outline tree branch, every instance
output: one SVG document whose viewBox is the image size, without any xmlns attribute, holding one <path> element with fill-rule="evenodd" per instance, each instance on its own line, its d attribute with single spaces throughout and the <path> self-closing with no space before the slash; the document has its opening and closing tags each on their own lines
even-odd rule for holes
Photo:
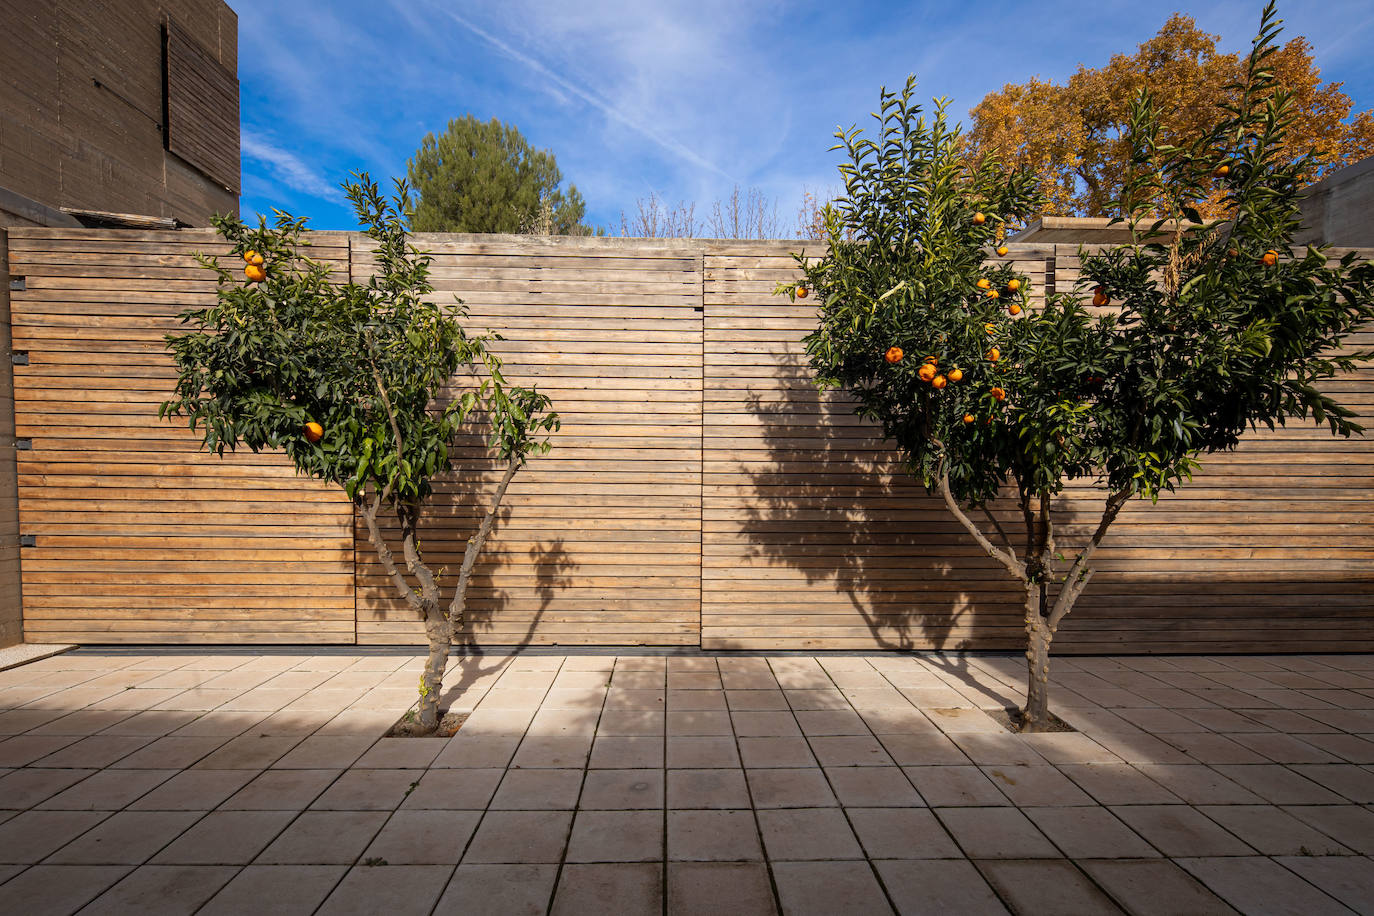
<svg viewBox="0 0 1374 916">
<path fill-rule="evenodd" d="M 449 617 L 452 626 L 456 629 L 462 625 L 466 589 L 476 562 L 489 535 L 509 485 L 523 462 L 523 457 L 514 455 L 509 458 L 507 467 L 476 533 L 468 540 L 454 596 L 450 606 Z"/>
<path fill-rule="evenodd" d="M 999 548 L 990 541 L 962 510 L 954 498 L 949 485 L 948 474 L 942 463 L 940 470 L 939 489 L 947 507 L 981 547 L 993 558 L 999 561 L 1014 575 L 1023 581 L 1027 575 L 1025 569 L 1013 553 Z"/>
<path fill-rule="evenodd" d="M 1089 560 L 1100 544 L 1109 527 L 1132 494 L 1130 490 L 1123 490 L 1108 496 L 1101 520 L 1089 543 L 1080 551 L 1066 576 L 1064 585 L 1057 598 L 1049 618 L 1049 626 L 1055 629 L 1069 612 L 1077 598 L 1086 587 L 1094 571 L 1087 566 Z"/>
<path fill-rule="evenodd" d="M 382 503 L 382 497 L 379 493 L 370 504 L 360 500 L 363 516 L 368 528 L 370 540 L 383 566 L 401 595 L 412 608 L 422 615 L 425 613 L 424 604 L 405 580 L 395 563 L 394 558 L 381 533 L 376 520 L 376 514 Z"/>
<path fill-rule="evenodd" d="M 406 564 L 410 572 L 420 583 L 422 596 L 427 612 L 430 607 L 437 607 L 439 600 L 439 590 L 433 575 L 420 556 L 416 526 L 416 513 L 414 507 L 410 505 L 404 513 L 398 513 L 402 519 L 403 547 Z"/>
</svg>

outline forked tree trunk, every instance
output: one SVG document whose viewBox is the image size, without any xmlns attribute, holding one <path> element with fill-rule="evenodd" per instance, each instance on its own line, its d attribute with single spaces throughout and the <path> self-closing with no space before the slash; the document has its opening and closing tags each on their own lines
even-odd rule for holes
<svg viewBox="0 0 1374 916">
<path fill-rule="evenodd" d="M 1026 703 L 1020 714 L 1019 731 L 1040 732 L 1051 729 L 1049 706 L 1049 675 L 1050 653 L 1053 637 L 1063 619 L 1071 610 L 1092 576 L 1090 561 L 1109 527 L 1131 495 L 1130 491 L 1119 491 L 1108 496 L 1099 525 L 1089 541 L 1076 556 L 1052 605 L 1048 601 L 1052 558 L 1055 551 L 1053 529 L 1050 519 L 1050 494 L 1039 494 L 1038 518 L 1032 504 L 1032 495 L 1023 491 L 1021 507 L 1026 520 L 1027 536 L 1025 561 L 1019 557 L 991 512 L 988 518 L 1007 545 L 998 548 L 961 508 L 951 490 L 947 474 L 941 473 L 939 490 L 949 510 L 990 557 L 1000 562 L 1023 586 L 1026 597 L 1025 605 L 1026 651 L 1028 677 Z"/>
</svg>

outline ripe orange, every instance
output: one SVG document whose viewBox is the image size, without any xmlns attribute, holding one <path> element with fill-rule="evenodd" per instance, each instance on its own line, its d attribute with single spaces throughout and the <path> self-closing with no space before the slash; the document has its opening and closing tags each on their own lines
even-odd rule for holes
<svg viewBox="0 0 1374 916">
<path fill-rule="evenodd" d="M 992 362 L 996 363 L 1000 358 L 1000 352 L 998 348 L 994 347 L 988 351 L 987 358 Z"/>
<path fill-rule="evenodd" d="M 1262 263 L 1266 266 L 1273 267 L 1277 262 L 1278 255 L 1276 251 L 1271 249 L 1265 252 L 1261 259 Z"/>
<path fill-rule="evenodd" d="M 999 298 L 1000 294 L 997 290 L 989 289 L 986 293 L 987 298 L 995 299 Z"/>
<path fill-rule="evenodd" d="M 243 256 L 244 262 L 253 263 L 255 258 L 260 256 L 255 250 L 250 249 L 244 252 Z"/>
<path fill-rule="evenodd" d="M 1005 245 L 1001 245 L 996 249 L 996 253 L 1000 256 L 1004 256 L 1008 253 L 1009 249 Z"/>
<path fill-rule="evenodd" d="M 1013 303 L 1009 308 L 1009 312 L 1012 316 L 1016 316 L 1020 314 L 1023 308 L 1018 304 Z"/>
<path fill-rule="evenodd" d="M 804 286 L 799 286 L 796 291 L 797 298 L 803 299 L 807 297 L 809 292 L 808 288 Z"/>
<path fill-rule="evenodd" d="M 964 415 L 963 420 L 964 424 L 971 424 L 975 422 L 975 418 L 973 414 L 969 413 Z"/>
<path fill-rule="evenodd" d="M 1213 177 L 1224 177 L 1229 174 L 1230 168 L 1228 164 L 1221 164 L 1213 172 Z"/>
<path fill-rule="evenodd" d="M 991 285 L 989 280 L 986 278 L 980 278 L 977 282 L 977 287 L 984 290 L 989 289 Z"/>
<path fill-rule="evenodd" d="M 926 363 L 918 371 L 918 376 L 922 381 L 931 382 L 936 376 L 938 371 L 933 363 Z"/>
<path fill-rule="evenodd" d="M 255 252 L 250 259 L 250 263 L 257 266 L 264 266 L 265 260 L 262 255 Z"/>
<path fill-rule="evenodd" d="M 995 400 L 1000 402 L 1006 399 L 1006 393 L 1003 388 L 994 386 L 991 390 L 991 393 Z"/>
<path fill-rule="evenodd" d="M 306 423 L 303 429 L 305 437 L 312 444 L 319 442 L 323 435 L 323 427 L 317 422 L 311 421 Z"/>
<path fill-rule="evenodd" d="M 946 387 L 947 379 L 945 375 L 936 375 L 931 381 L 933 387 L 937 389 L 942 389 Z"/>
<path fill-rule="evenodd" d="M 979 225 L 983 225 L 986 220 L 986 216 L 981 212 L 976 212 L 973 217 L 974 224 Z"/>
<path fill-rule="evenodd" d="M 1093 306 L 1102 307 L 1110 303 L 1110 297 L 1105 287 L 1101 286 L 1095 287 L 1092 302 Z"/>
<path fill-rule="evenodd" d="M 961 380 L 963 376 L 962 369 L 956 368 L 948 372 L 948 380 L 952 382 L 957 382 Z"/>
<path fill-rule="evenodd" d="M 904 355 L 903 351 L 900 347 L 892 346 L 885 352 L 884 359 L 890 364 L 895 364 L 901 361 Z"/>
<path fill-rule="evenodd" d="M 1013 278 L 1007 281 L 1007 289 L 1013 292 L 1018 291 L 1022 283 L 1017 279 Z"/>
<path fill-rule="evenodd" d="M 256 283 L 264 280 L 266 275 L 263 267 L 255 264 L 250 263 L 245 267 L 244 272 L 249 281 Z"/>
</svg>

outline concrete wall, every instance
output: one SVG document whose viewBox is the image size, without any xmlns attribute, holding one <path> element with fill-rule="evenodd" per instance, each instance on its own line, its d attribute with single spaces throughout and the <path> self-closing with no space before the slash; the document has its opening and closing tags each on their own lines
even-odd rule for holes
<svg viewBox="0 0 1374 916">
<path fill-rule="evenodd" d="M 1302 220 L 1306 230 L 1297 236 L 1297 242 L 1354 247 L 1374 247 L 1374 157 L 1369 157 L 1335 172 L 1310 187 L 1302 206 Z"/>
<path fill-rule="evenodd" d="M 204 226 L 216 212 L 238 212 L 238 181 L 215 181 L 164 147 L 163 19 L 170 17 L 232 75 L 237 67 L 237 16 L 222 0 L 0 0 L 0 143 L 0 225 L 61 225 L 42 218 L 42 208 L 65 207 L 178 218 L 190 225 Z M 238 144 L 237 112 L 233 112 L 233 146 Z"/>
<path fill-rule="evenodd" d="M 22 642 L 22 614 L 15 436 L 13 368 L 12 360 L 7 233 L 0 227 L 0 648 Z"/>
</svg>

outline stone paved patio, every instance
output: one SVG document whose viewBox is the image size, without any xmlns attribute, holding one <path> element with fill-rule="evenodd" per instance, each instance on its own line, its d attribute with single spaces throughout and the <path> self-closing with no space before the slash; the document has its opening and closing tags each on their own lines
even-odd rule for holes
<svg viewBox="0 0 1374 916">
<path fill-rule="evenodd" d="M 1055 708 L 1079 733 L 1012 736 L 980 710 L 1015 703 L 1022 675 L 1020 659 L 1001 657 L 683 657 L 535 655 L 469 658 L 451 668 L 452 704 L 474 712 L 454 739 L 380 739 L 413 699 L 420 660 L 410 655 L 130 654 L 72 652 L 0 673 L 0 913 L 665 913 L 1292 913 L 1374 913 L 1374 656 L 1057 658 Z"/>
</svg>

